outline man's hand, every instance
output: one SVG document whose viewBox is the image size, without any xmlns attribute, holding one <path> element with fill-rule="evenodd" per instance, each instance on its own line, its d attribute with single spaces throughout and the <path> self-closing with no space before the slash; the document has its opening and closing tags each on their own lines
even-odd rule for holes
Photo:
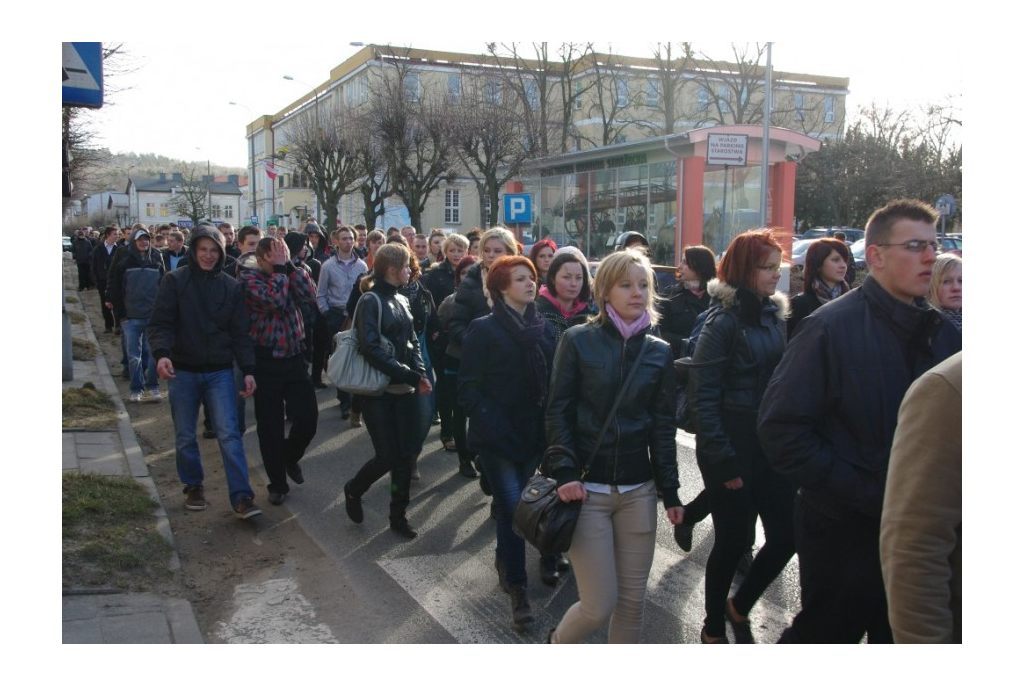
<svg viewBox="0 0 1024 685">
<path fill-rule="evenodd" d="M 157 362 L 157 372 L 159 377 L 163 379 L 171 379 L 175 378 L 174 367 L 169 357 L 164 357 Z"/>
<path fill-rule="evenodd" d="M 666 510 L 667 518 L 672 525 L 678 525 L 683 522 L 684 512 L 684 508 L 680 506 L 667 508 Z"/>
<path fill-rule="evenodd" d="M 731 490 L 738 490 L 743 487 L 743 483 L 742 478 L 738 477 L 728 481 L 724 483 L 724 487 Z"/>
<path fill-rule="evenodd" d="M 289 260 L 289 251 L 287 246 L 283 239 L 274 238 L 270 246 L 270 250 L 267 256 L 267 260 L 274 266 L 285 266 Z"/>
<path fill-rule="evenodd" d="M 246 375 L 244 378 L 245 389 L 238 392 L 240 397 L 246 398 L 250 397 L 256 391 L 256 383 L 254 377 L 251 375 Z"/>
<path fill-rule="evenodd" d="M 104 306 L 108 309 L 112 310 L 113 309 L 113 305 L 112 302 L 108 301 L 106 302 L 104 302 Z"/>
<path fill-rule="evenodd" d="M 421 378 L 418 384 L 418 390 L 419 394 L 428 395 L 432 391 L 432 386 L 429 380 L 425 378 Z"/>
</svg>

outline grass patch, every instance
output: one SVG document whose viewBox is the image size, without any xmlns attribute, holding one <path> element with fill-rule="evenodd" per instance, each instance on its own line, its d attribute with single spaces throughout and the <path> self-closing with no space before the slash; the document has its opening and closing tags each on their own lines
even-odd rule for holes
<svg viewBox="0 0 1024 685">
<path fill-rule="evenodd" d="M 168 580 L 171 575 L 168 565 L 172 549 L 165 538 L 157 532 L 154 512 L 157 506 L 142 487 L 130 478 L 68 473 L 62 477 L 62 587 L 101 587 L 135 591 L 148 591 Z"/>
<path fill-rule="evenodd" d="M 96 358 L 97 352 L 95 345 L 85 339 L 72 337 L 72 356 L 73 360 L 82 361 L 89 361 Z"/>
<path fill-rule="evenodd" d="M 112 429 L 116 427 L 117 418 L 116 413 L 116 407 L 109 395 L 96 389 L 92 382 L 87 382 L 80 388 L 65 388 L 62 392 L 62 428 Z"/>
<path fill-rule="evenodd" d="M 69 296 L 65 296 L 65 302 L 68 303 L 77 303 L 80 301 L 77 297 Z"/>
<path fill-rule="evenodd" d="M 86 316 L 79 312 L 70 311 L 68 314 L 70 321 L 74 324 L 83 324 L 86 320 Z"/>
</svg>

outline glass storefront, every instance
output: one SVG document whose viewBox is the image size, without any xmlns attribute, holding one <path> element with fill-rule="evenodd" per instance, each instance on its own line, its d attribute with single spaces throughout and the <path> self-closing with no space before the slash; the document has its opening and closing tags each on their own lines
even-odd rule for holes
<svg viewBox="0 0 1024 685">
<path fill-rule="evenodd" d="M 747 166 L 745 167 L 726 167 L 722 169 L 706 170 L 704 176 L 704 207 L 703 244 L 712 249 L 716 255 L 724 251 L 733 238 L 743 232 L 758 226 L 759 218 L 760 187 L 761 173 L 760 167 Z"/>
<path fill-rule="evenodd" d="M 605 169 L 606 162 L 591 163 L 595 169 L 585 169 L 586 163 L 579 163 L 562 168 L 546 169 L 538 176 L 528 176 L 523 179 L 523 192 L 530 193 L 538 204 L 534 223 L 524 236 L 524 242 L 530 243 L 542 238 L 552 238 L 559 246 L 573 245 L 582 250 L 590 260 L 599 260 L 613 250 L 616 237 L 624 231 L 635 231 L 644 235 L 650 243 L 652 260 L 656 263 L 671 265 L 676 263 L 675 229 L 676 213 L 676 165 L 674 161 L 626 165 Z"/>
</svg>

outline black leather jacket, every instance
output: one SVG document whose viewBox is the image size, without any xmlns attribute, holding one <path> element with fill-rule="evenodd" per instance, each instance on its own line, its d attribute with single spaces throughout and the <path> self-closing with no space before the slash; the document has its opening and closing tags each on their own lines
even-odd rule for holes
<svg viewBox="0 0 1024 685">
<path fill-rule="evenodd" d="M 704 472 L 710 472 L 716 481 L 725 482 L 741 475 L 741 463 L 732 438 L 737 431 L 756 436 L 757 413 L 767 385 L 784 352 L 787 338 L 785 319 L 789 310 L 787 297 L 781 293 L 763 299 L 745 289 L 738 289 L 714 279 L 707 287 L 713 299 L 707 318 L 698 338 L 693 356 L 695 367 L 690 369 L 687 396 L 692 405 L 692 416 L 696 434 L 698 462 Z M 709 363 L 717 359 L 723 359 L 722 363 Z"/>
<path fill-rule="evenodd" d="M 700 299 L 690 291 L 682 282 L 678 282 L 666 295 L 667 299 L 659 301 L 659 310 L 661 314 L 661 319 L 659 323 L 659 331 L 663 339 L 670 343 L 675 358 L 685 356 L 683 341 L 689 338 L 692 331 L 698 315 L 707 309 L 710 303 L 710 296 L 706 291 Z"/>
<path fill-rule="evenodd" d="M 646 352 L 606 434 L 584 481 L 614 485 L 634 485 L 654 479 L 667 507 L 679 506 L 674 414 L 676 383 L 669 344 L 646 331 L 624 341 L 614 325 L 593 322 L 568 329 L 561 338 L 554 360 L 549 401 L 545 416 L 548 447 L 544 458 L 545 470 L 561 484 L 581 479 L 581 470 L 590 454 L 619 389 L 639 351 L 645 334 L 649 342 Z"/>
<path fill-rule="evenodd" d="M 407 299 L 392 285 L 381 279 L 376 281 L 373 287 L 359 299 L 354 320 L 359 351 L 373 367 L 387 374 L 395 384 L 405 384 L 415 387 L 425 375 L 425 369 L 413 323 L 413 319 Z M 387 354 L 381 344 L 381 334 L 394 345 L 394 356 Z M 379 329 L 377 323 L 379 310 L 381 317 Z M 370 292 L 375 293 L 377 297 L 368 296 Z"/>
</svg>

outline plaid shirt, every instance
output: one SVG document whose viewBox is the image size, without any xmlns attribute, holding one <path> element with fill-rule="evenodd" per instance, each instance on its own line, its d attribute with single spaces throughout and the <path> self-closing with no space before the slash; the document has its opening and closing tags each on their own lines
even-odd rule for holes
<svg viewBox="0 0 1024 685">
<path fill-rule="evenodd" d="M 305 269 L 289 269 L 285 266 L 274 267 L 274 274 L 269 274 L 258 268 L 242 268 L 237 278 L 241 283 L 250 323 L 249 334 L 257 348 L 271 348 L 273 358 L 287 358 L 301 354 L 304 349 L 304 325 L 299 303 L 307 303 L 315 307 L 316 289 Z"/>
</svg>

